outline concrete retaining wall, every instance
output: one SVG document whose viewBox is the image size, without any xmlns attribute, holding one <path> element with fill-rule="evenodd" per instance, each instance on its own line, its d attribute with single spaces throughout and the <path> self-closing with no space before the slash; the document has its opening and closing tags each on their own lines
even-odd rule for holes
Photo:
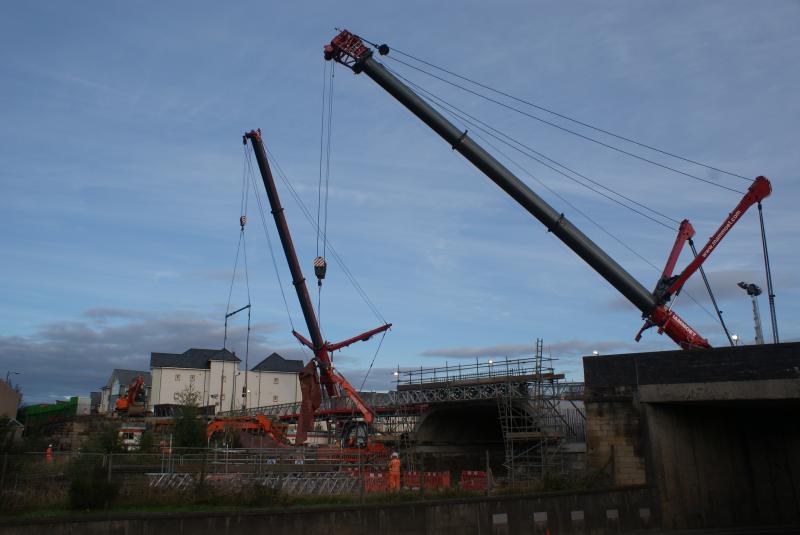
<svg viewBox="0 0 800 535">
<path fill-rule="evenodd" d="M 653 490 L 647 487 L 631 487 L 622 489 L 573 493 L 552 493 L 536 495 L 421 502 L 378 506 L 325 508 L 285 511 L 255 511 L 224 513 L 131 514 L 78 519 L 60 518 L 13 520 L 0 520 L 0 532 L 7 535 L 195 535 L 205 533 L 220 535 L 296 535 L 300 533 L 351 535 L 409 535 L 413 534 L 452 535 L 484 534 L 489 535 L 540 534 L 552 533 L 600 535 L 652 528 L 660 525 Z"/>
</svg>

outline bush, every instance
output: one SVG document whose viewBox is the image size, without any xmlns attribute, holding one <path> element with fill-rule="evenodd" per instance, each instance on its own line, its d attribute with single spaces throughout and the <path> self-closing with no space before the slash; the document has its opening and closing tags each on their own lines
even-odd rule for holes
<svg viewBox="0 0 800 535">
<path fill-rule="evenodd" d="M 288 506 L 291 502 L 288 496 L 275 489 L 267 487 L 263 485 L 254 484 L 242 487 L 240 497 L 236 500 L 241 505 L 253 507 L 267 507 Z"/>
<path fill-rule="evenodd" d="M 95 458 L 88 459 L 80 457 L 73 462 L 71 480 L 69 490 L 69 504 L 72 509 L 81 510 L 87 510 L 103 508 L 107 508 L 112 505 L 119 492 L 119 484 L 107 480 L 107 468 Z"/>
</svg>

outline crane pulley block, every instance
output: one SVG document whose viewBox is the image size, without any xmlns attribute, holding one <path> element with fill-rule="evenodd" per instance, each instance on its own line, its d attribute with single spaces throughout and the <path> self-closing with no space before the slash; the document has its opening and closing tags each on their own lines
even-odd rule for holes
<svg viewBox="0 0 800 535">
<path fill-rule="evenodd" d="M 326 261 L 323 257 L 319 256 L 313 261 L 315 275 L 320 283 L 324 279 L 326 275 L 327 265 Z"/>
</svg>

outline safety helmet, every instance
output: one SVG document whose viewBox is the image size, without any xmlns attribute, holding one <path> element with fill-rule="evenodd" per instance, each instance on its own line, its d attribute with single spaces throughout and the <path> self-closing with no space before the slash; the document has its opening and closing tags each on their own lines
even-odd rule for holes
<svg viewBox="0 0 800 535">
<path fill-rule="evenodd" d="M 393 452 L 391 455 L 391 457 L 396 458 L 400 457 L 399 456 L 397 452 Z"/>
</svg>

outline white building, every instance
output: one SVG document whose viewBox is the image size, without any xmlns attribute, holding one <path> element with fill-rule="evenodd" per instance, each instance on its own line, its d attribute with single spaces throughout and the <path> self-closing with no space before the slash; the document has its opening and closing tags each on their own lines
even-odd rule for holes
<svg viewBox="0 0 800 535">
<path fill-rule="evenodd" d="M 156 405 L 170 405 L 178 403 L 182 393 L 191 390 L 198 393 L 201 406 L 214 406 L 216 412 L 220 412 L 240 409 L 244 406 L 253 407 L 296 402 L 302 399 L 298 376 L 304 365 L 301 360 L 287 360 L 274 352 L 250 370 L 239 371 L 241 359 L 226 349 L 202 349 L 192 348 L 181 354 L 161 353 L 151 353 L 150 365 L 152 377 L 152 387 L 147 409 L 153 412 Z"/>
</svg>

